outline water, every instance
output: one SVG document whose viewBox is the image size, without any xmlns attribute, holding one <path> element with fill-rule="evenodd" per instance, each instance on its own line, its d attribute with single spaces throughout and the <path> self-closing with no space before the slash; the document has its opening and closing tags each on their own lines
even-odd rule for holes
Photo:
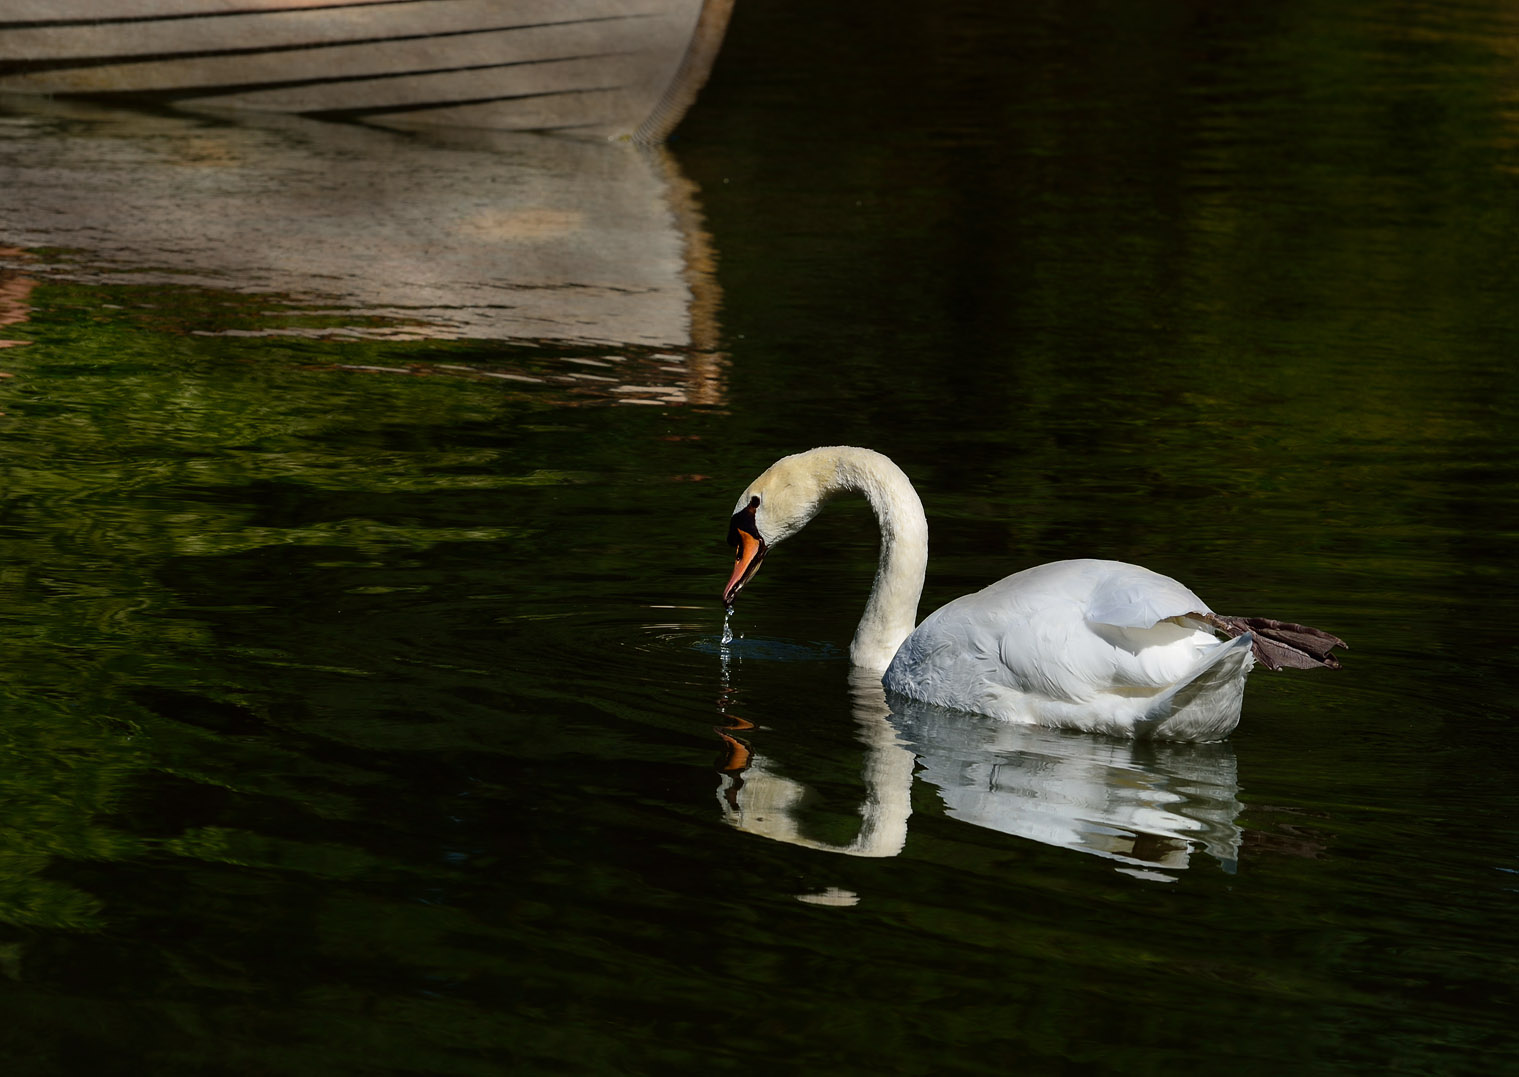
<svg viewBox="0 0 1519 1077">
<path fill-rule="evenodd" d="M 1500 1072 L 1514 1069 L 1519 810 L 1513 775 L 1519 394 L 1513 383 L 1519 133 L 1511 13 L 1502 5 L 980 6 L 968 2 L 895 13 L 740 4 L 715 79 L 668 153 L 468 136 L 417 138 L 336 126 L 6 101 L 0 153 L 0 339 L 27 342 L 0 350 L 0 799 L 0 988 L 10 1016 L 0 1053 L 12 1074 L 867 1072 Z M 868 509 L 842 501 L 770 555 L 727 621 L 717 596 L 733 556 L 722 541 L 737 492 L 778 455 L 838 441 L 887 451 L 919 484 L 933 536 L 925 610 L 1024 565 L 1073 554 L 1131 559 L 1178 576 L 1220 610 L 1316 623 L 1351 642 L 1342 672 L 1253 674 L 1239 731 L 1224 745 L 1163 746 L 1006 729 L 891 704 L 848 675 L 846 649 L 876 558 Z"/>
</svg>

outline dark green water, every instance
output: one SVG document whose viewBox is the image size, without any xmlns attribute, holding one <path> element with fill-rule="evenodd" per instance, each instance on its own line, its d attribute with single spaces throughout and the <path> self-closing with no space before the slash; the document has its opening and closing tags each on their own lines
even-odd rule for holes
<svg viewBox="0 0 1519 1077">
<path fill-rule="evenodd" d="M 1502 4 L 931 5 L 887 17 L 861 3 L 816 12 L 741 2 L 712 84 L 665 157 L 520 140 L 424 139 L 302 123 L 130 114 L 7 100 L 0 119 L 0 332 L 0 402 L 0 1062 L 14 1074 L 1313 1072 L 1519 1072 L 1519 796 L 1515 784 L 1519 498 L 1519 22 Z M 920 486 L 934 537 L 924 610 L 1020 567 L 1065 555 L 1131 559 L 1180 577 L 1221 611 L 1301 619 L 1351 641 L 1344 671 L 1252 676 L 1239 732 L 1224 746 L 1139 747 L 887 709 L 850 685 L 844 653 L 875 559 L 866 508 L 841 502 L 767 560 L 720 645 L 727 517 L 742 486 L 780 454 L 839 441 L 890 453 Z M 721 726 L 754 753 L 735 778 Z"/>
</svg>

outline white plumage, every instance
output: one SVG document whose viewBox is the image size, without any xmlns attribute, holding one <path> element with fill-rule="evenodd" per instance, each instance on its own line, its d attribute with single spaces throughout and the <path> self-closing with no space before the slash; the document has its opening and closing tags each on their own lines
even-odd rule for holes
<svg viewBox="0 0 1519 1077">
<path fill-rule="evenodd" d="M 1192 740 L 1211 740 L 1226 737 L 1238 721 L 1244 678 L 1253 665 L 1249 634 L 1223 643 L 1194 616 L 1211 611 L 1195 594 L 1172 579 L 1134 565 L 1100 559 L 1055 562 L 1025 570 L 950 603 L 929 616 L 900 646 L 882 678 L 886 688 L 912 699 L 1037 725 Z"/>
<path fill-rule="evenodd" d="M 882 529 L 879 570 L 850 651 L 855 666 L 882 670 L 885 689 L 919 701 L 1036 725 L 1181 740 L 1216 740 L 1228 736 L 1239 720 L 1245 679 L 1258 654 L 1270 664 L 1338 666 L 1328 649 L 1343 642 L 1317 630 L 1270 621 L 1220 617 L 1185 585 L 1137 565 L 1105 560 L 1067 560 L 1027 569 L 946 605 L 913 628 L 927 562 L 927 525 L 920 501 L 905 475 L 886 457 L 865 448 L 825 447 L 783 458 L 754 481 L 737 502 L 729 536 L 738 556 L 723 598 L 727 604 L 753 576 L 769 547 L 801 529 L 831 495 L 852 490 L 868 497 Z M 1221 642 L 1215 628 L 1235 637 Z"/>
</svg>

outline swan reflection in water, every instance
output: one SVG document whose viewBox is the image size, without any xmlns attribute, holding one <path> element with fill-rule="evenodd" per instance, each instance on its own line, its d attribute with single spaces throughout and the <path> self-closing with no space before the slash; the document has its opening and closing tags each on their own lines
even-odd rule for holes
<svg viewBox="0 0 1519 1077">
<path fill-rule="evenodd" d="M 809 791 L 738 736 L 749 723 L 733 719 L 721 733 L 729 748 L 717 796 L 726 821 L 739 830 L 806 848 L 861 857 L 892 857 L 903 851 L 908 835 L 914 774 L 934 788 L 950 819 L 1114 861 L 1119 871 L 1146 879 L 1171 881 L 1200 850 L 1233 873 L 1243 836 L 1235 820 L 1240 810 L 1234 750 L 1226 743 L 1190 744 L 1132 741 L 1018 725 L 887 696 L 877 679 L 866 673 L 852 677 L 850 688 L 857 736 L 865 748 L 859 830 L 851 841 L 836 843 L 807 836 L 801 807 Z"/>
</svg>

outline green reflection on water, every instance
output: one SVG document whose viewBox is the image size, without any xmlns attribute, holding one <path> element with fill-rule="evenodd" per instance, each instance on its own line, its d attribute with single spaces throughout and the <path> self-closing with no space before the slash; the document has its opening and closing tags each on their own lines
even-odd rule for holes
<svg viewBox="0 0 1519 1077">
<path fill-rule="evenodd" d="M 6 722 L 0 920 L 44 933 L 9 945 L 0 959 L 17 983 L 7 1058 L 37 1070 L 110 1067 L 118 1056 L 162 1069 L 365 1070 L 376 1055 L 396 1069 L 485 1074 L 524 1054 L 611 1064 L 611 1047 L 586 1047 L 571 1030 L 547 1039 L 531 1011 L 505 1022 L 484 1000 L 551 973 L 549 959 L 535 955 L 532 900 L 576 862 L 523 855 L 520 813 L 554 808 L 491 760 L 519 737 L 524 759 L 569 753 L 576 739 L 530 712 L 513 722 L 525 685 L 508 687 L 510 619 L 544 617 L 556 586 L 524 585 L 536 555 L 555 545 L 530 498 L 590 484 L 585 507 L 606 499 L 606 475 L 625 448 L 603 438 L 568 469 L 553 445 L 515 453 L 514 442 L 554 401 L 406 365 L 472 362 L 467 347 L 275 344 L 180 336 L 139 320 L 112 290 L 42 285 L 30 293 L 29 346 L 6 353 L 4 532 L 6 661 L 0 671 Z M 585 535 L 568 552 L 587 581 L 621 573 L 626 552 Z M 550 442 L 585 426 L 548 423 Z M 649 416 L 635 436 L 667 423 Z"/>
</svg>

